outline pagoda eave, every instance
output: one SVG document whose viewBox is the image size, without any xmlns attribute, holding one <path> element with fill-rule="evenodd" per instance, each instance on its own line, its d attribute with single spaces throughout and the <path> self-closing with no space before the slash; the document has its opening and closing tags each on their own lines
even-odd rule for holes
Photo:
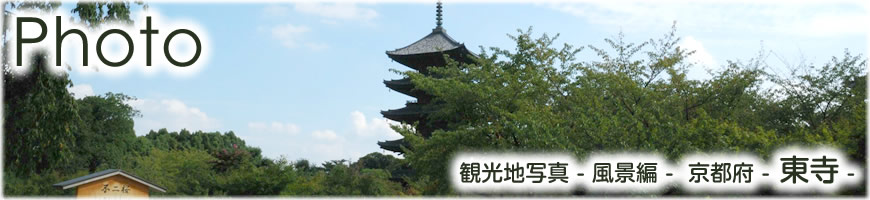
<svg viewBox="0 0 870 200">
<path fill-rule="evenodd" d="M 416 90 L 414 86 L 411 82 L 409 78 L 403 78 L 405 79 L 390 80 L 386 80 L 383 82 L 385 86 L 393 90 L 409 96 L 416 97 L 421 97 L 425 95 L 425 93 L 419 90 Z"/>
<path fill-rule="evenodd" d="M 403 139 L 398 139 L 396 140 L 390 140 L 382 142 L 378 142 L 377 144 L 383 149 L 399 153 L 404 153 L 404 152 L 401 147 L 405 147 L 406 149 L 410 149 L 410 145 Z"/>
<path fill-rule="evenodd" d="M 409 124 L 422 120 L 426 117 L 424 116 L 430 112 L 422 108 L 424 107 L 416 103 L 407 103 L 405 107 L 397 109 L 389 110 L 385 111 L 381 111 L 381 114 L 386 118 L 396 121 L 403 122 Z"/>
<path fill-rule="evenodd" d="M 381 113 L 385 118 L 396 121 L 401 122 L 408 124 L 412 124 L 415 122 L 420 121 L 423 117 L 421 116 L 425 113 L 419 112 L 400 112 L 398 108 L 397 110 L 393 110 L 383 111 Z"/>
<path fill-rule="evenodd" d="M 431 66 L 445 66 L 447 63 L 444 58 L 444 54 L 447 54 L 449 58 L 450 58 L 461 63 L 471 63 L 470 53 L 463 44 L 456 48 L 447 50 L 427 53 L 415 54 L 394 54 L 389 51 L 387 53 L 388 57 L 397 62 L 408 67 L 421 72 L 425 72 L 425 69 Z"/>
</svg>

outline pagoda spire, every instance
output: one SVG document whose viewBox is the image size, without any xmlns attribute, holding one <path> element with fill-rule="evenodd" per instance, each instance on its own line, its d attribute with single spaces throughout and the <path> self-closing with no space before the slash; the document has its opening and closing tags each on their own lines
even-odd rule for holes
<svg viewBox="0 0 870 200">
<path fill-rule="evenodd" d="M 440 0 L 437 2 L 436 11 L 436 29 L 438 29 L 438 30 L 442 29 L 442 4 Z"/>
</svg>

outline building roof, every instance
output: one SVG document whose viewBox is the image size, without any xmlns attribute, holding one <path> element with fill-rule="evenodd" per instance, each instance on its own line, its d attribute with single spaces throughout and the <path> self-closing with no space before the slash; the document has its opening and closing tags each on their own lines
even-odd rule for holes
<svg viewBox="0 0 870 200">
<path fill-rule="evenodd" d="M 405 107 L 397 109 L 393 109 L 385 111 L 381 111 L 381 113 L 385 118 L 390 119 L 396 121 L 405 122 L 410 124 L 416 121 L 420 120 L 424 118 L 424 114 L 427 114 L 433 112 L 430 110 L 426 110 L 423 106 L 418 103 L 412 102 L 408 102 Z"/>
<path fill-rule="evenodd" d="M 107 178 L 116 175 L 120 175 L 137 182 L 147 186 L 155 190 L 162 192 L 166 192 L 166 189 L 153 183 L 148 182 L 143 179 L 136 176 L 123 171 L 119 169 L 109 169 L 79 177 L 58 183 L 57 183 L 52 186 L 63 189 L 67 189 L 76 187 L 80 185 Z"/>
<path fill-rule="evenodd" d="M 467 50 L 464 44 L 455 41 L 440 27 L 436 27 L 432 32 L 421 39 L 407 46 L 391 51 L 386 51 L 386 55 L 393 60 L 418 71 L 424 74 L 428 73 L 427 68 L 433 66 L 445 66 L 447 62 L 444 57 L 445 53 L 450 59 L 464 63 L 472 63 L 474 55 Z"/>
<path fill-rule="evenodd" d="M 464 63 L 471 63 L 473 55 L 467 50 L 464 44 L 458 42 L 450 37 L 442 26 L 442 8 L 440 0 L 436 7 L 436 26 L 431 33 L 407 46 L 390 51 L 385 52 L 393 60 L 418 71 L 424 74 L 428 73 L 427 68 L 431 66 L 443 66 L 448 64 L 443 55 L 447 54 L 450 59 Z"/>
<path fill-rule="evenodd" d="M 411 82 L 409 78 L 402 78 L 404 79 L 386 80 L 385 79 L 384 84 L 389 88 L 395 91 L 414 97 L 420 97 L 425 95 L 425 92 L 422 91 L 415 88 L 412 82 Z"/>
<path fill-rule="evenodd" d="M 442 52 L 451 50 L 465 46 L 463 44 L 456 41 L 449 36 L 443 28 L 437 27 L 432 32 L 421 39 L 407 46 L 391 51 L 385 52 L 389 55 L 410 55 L 431 53 Z"/>
<path fill-rule="evenodd" d="M 389 140 L 382 142 L 378 142 L 377 144 L 383 149 L 399 153 L 404 153 L 402 149 L 401 150 L 401 146 L 404 146 L 406 148 L 410 148 L 410 146 L 408 142 L 407 142 L 403 139 L 399 139 L 395 140 Z"/>
</svg>

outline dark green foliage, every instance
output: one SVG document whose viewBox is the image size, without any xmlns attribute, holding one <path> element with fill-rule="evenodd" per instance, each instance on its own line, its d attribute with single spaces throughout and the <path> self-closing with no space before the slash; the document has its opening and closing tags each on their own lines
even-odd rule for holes
<svg viewBox="0 0 870 200">
<path fill-rule="evenodd" d="M 4 191 L 4 196 L 21 196 L 25 195 L 30 196 L 47 196 L 74 195 L 74 190 L 60 190 L 51 186 L 52 184 L 71 179 L 77 177 L 89 174 L 84 170 L 77 171 L 79 172 L 68 174 L 63 174 L 59 171 L 48 172 L 40 174 L 18 175 L 11 173 L 3 173 Z"/>
<path fill-rule="evenodd" d="M 307 161 L 297 161 L 294 166 L 301 175 L 280 194 L 285 195 L 299 195 L 303 196 L 322 195 L 353 196 L 371 196 L 400 195 L 404 194 L 403 189 L 399 183 L 389 180 L 391 176 L 391 171 L 385 169 L 371 168 L 366 167 L 365 161 L 362 157 L 357 163 L 348 164 L 343 160 L 331 161 L 324 163 L 322 168 L 311 166 L 305 166 Z M 371 153 L 365 157 L 374 158 L 383 158 L 381 163 L 384 166 L 396 166 L 400 162 L 390 156 L 383 155 L 379 153 Z"/>
<path fill-rule="evenodd" d="M 135 164 L 129 168 L 130 172 L 145 179 L 153 182 L 166 188 L 168 193 L 154 193 L 162 195 L 211 195 L 216 193 L 217 181 L 215 172 L 211 170 L 212 166 L 209 163 L 215 159 L 203 150 L 168 150 L 154 149 L 146 156 L 142 156 L 135 158 Z"/>
<path fill-rule="evenodd" d="M 413 126 L 394 127 L 414 147 L 405 152 L 408 163 L 419 175 L 412 179 L 411 187 L 426 194 L 450 194 L 445 167 L 454 151 L 469 150 L 557 151 L 574 153 L 578 158 L 596 152 L 629 151 L 658 152 L 673 160 L 688 153 L 717 151 L 750 152 L 766 157 L 777 147 L 789 144 L 828 144 L 843 148 L 853 159 L 863 162 L 865 158 L 866 59 L 846 53 L 843 58 L 835 58 L 821 68 L 810 66 L 794 66 L 806 73 L 783 77 L 767 73 L 763 55 L 747 62 L 729 61 L 721 71 L 712 72 L 712 78 L 705 80 L 692 80 L 685 77 L 688 67 L 700 67 L 684 60 L 693 53 L 677 47 L 679 40 L 673 32 L 659 39 L 636 44 L 623 41 L 622 34 L 613 39 L 605 39 L 610 48 L 589 47 L 601 59 L 597 61 L 577 61 L 576 57 L 581 49 L 568 45 L 553 47 L 555 38 L 544 35 L 534 40 L 530 29 L 509 37 L 518 45 L 512 50 L 493 48 L 481 51 L 474 64 L 449 63 L 446 67 L 430 68 L 431 77 L 412 71 L 404 72 L 419 89 L 433 95 L 438 103 L 430 106 L 438 111 L 429 117 L 448 122 L 446 130 L 436 131 L 431 138 L 425 139 L 413 132 Z M 761 87 L 767 80 L 779 86 L 771 88 Z"/>
<path fill-rule="evenodd" d="M 390 171 L 394 171 L 400 168 L 402 163 L 396 158 L 391 155 L 385 155 L 380 153 L 374 152 L 375 153 L 370 153 L 362 157 L 358 160 L 356 164 L 361 166 L 362 168 L 369 169 L 384 169 Z"/>
<path fill-rule="evenodd" d="M 102 96 L 89 96 L 76 101 L 78 108 L 79 117 L 81 120 L 80 131 L 76 133 L 77 143 L 76 149 L 79 161 L 73 164 L 80 166 L 87 166 L 88 171 L 92 173 L 101 167 L 108 166 L 119 166 L 130 155 L 137 155 L 137 142 L 135 133 L 133 129 L 133 118 L 138 116 L 138 112 L 125 103 L 135 99 L 122 94 L 108 93 Z"/>
<path fill-rule="evenodd" d="M 847 50 L 842 58 L 833 57 L 828 63 L 822 66 L 802 66 L 793 69 L 789 77 L 772 76 L 771 80 L 781 86 L 776 92 L 778 101 L 769 111 L 772 124 L 769 128 L 785 133 L 792 132 L 802 133 L 804 137 L 794 138 L 795 142 L 832 145 L 842 148 L 856 161 L 866 162 L 866 102 L 867 60 L 860 56 L 853 56 Z"/>
<path fill-rule="evenodd" d="M 75 146 L 75 140 L 74 133 L 78 131 L 79 120 L 74 98 L 70 95 L 66 88 L 72 84 L 66 75 L 56 75 L 47 68 L 46 57 L 42 54 L 37 54 L 32 57 L 32 65 L 29 72 L 24 75 L 14 75 L 10 68 L 4 68 L 4 128 L 4 166 L 15 166 L 15 168 L 4 171 L 22 174 L 44 172 L 70 160 L 71 146 Z"/>
<path fill-rule="evenodd" d="M 247 146 L 243 140 L 236 136 L 234 132 L 230 131 L 225 133 L 215 132 L 207 132 L 197 131 L 193 133 L 185 129 L 177 132 L 170 132 L 165 129 L 161 129 L 157 131 L 152 130 L 147 134 L 143 138 L 148 145 L 155 148 L 162 149 L 182 150 L 191 149 L 198 149 L 203 150 L 211 154 L 216 155 L 224 151 L 229 151 L 235 153 L 243 153 L 235 151 L 243 151 L 258 161 L 262 158 L 260 148 Z"/>
<path fill-rule="evenodd" d="M 220 187 L 226 195 L 279 195 L 288 185 L 297 181 L 297 173 L 293 168 L 286 160 L 282 159 L 274 162 L 270 162 L 264 166 L 260 167 L 255 166 L 256 163 L 243 163 L 239 166 L 222 174 L 219 178 Z"/>
<path fill-rule="evenodd" d="M 234 144 L 232 149 L 228 150 L 224 149 L 213 154 L 216 159 L 212 164 L 217 172 L 224 172 L 230 169 L 237 168 L 241 166 L 245 162 L 247 162 L 250 155 L 247 151 L 238 148 L 238 146 Z"/>
<path fill-rule="evenodd" d="M 4 80 L 4 140 L 6 144 L 4 165 L 9 166 L 17 166 L 13 172 L 18 173 L 42 172 L 74 161 L 65 156 L 71 153 L 69 149 L 77 144 L 72 134 L 80 131 L 88 132 L 84 135 L 93 136 L 93 131 L 105 131 L 122 126 L 132 126 L 132 121 L 128 124 L 118 122 L 117 127 L 92 129 L 84 128 L 80 130 L 80 122 L 73 97 L 65 89 L 73 84 L 63 72 L 55 74 L 45 67 L 50 66 L 45 55 L 41 53 L 37 53 L 31 58 L 32 64 L 29 71 L 19 75 L 14 75 L 8 63 L 2 63 Z M 99 22 L 116 20 L 130 22 L 129 2 L 106 2 L 91 1 L 79 3 L 73 11 L 79 13 L 82 21 L 88 21 L 90 26 L 97 26 Z M 10 1 L 3 4 L 3 14 L 7 16 L 16 11 L 24 11 L 51 12 L 62 4 L 56 1 Z M 94 155 L 87 159 L 96 167 L 102 163 L 108 155 Z M 7 38 L 8 21 L 4 21 L 2 35 Z M 3 48 L 3 61 L 7 60 L 7 48 Z M 115 132 L 122 135 L 127 133 L 126 130 Z M 102 116 L 85 116 L 91 119 L 98 118 Z"/>
</svg>

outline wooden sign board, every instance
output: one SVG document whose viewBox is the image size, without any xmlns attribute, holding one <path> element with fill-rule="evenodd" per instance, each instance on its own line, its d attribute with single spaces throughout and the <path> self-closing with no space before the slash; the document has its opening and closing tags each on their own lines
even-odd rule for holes
<svg viewBox="0 0 870 200">
<path fill-rule="evenodd" d="M 64 189 L 76 188 L 76 197 L 149 197 L 150 191 L 155 190 L 161 192 L 166 192 L 163 188 L 133 175 L 117 169 L 110 169 L 55 184 L 54 186 Z"/>
<path fill-rule="evenodd" d="M 120 175 L 116 175 L 103 179 L 78 186 L 76 190 L 76 196 L 79 197 L 149 197 L 149 188 L 143 184 L 142 184 Z"/>
</svg>

